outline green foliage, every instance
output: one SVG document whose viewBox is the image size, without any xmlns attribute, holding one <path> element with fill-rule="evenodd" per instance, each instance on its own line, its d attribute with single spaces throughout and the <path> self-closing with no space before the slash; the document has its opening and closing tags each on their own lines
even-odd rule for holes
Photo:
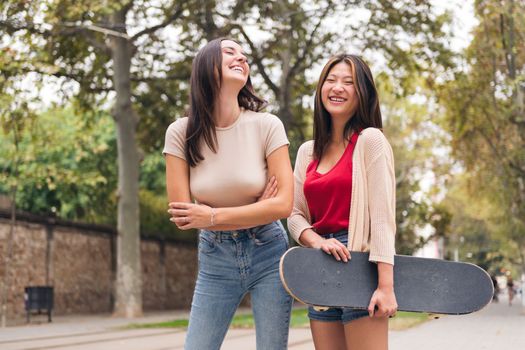
<svg viewBox="0 0 525 350">
<path fill-rule="evenodd" d="M 92 222 L 105 222 L 111 220 L 115 205 L 114 197 L 116 170 L 114 160 L 116 151 L 114 130 L 112 120 L 105 114 L 101 113 L 88 123 L 83 117 L 76 114 L 70 109 L 52 109 L 39 115 L 30 126 L 20 134 L 19 155 L 22 159 L 19 169 L 17 205 L 19 209 L 42 215 L 55 215 L 67 219 L 80 219 Z M 0 152 L 11 156 L 0 159 L 1 179 L 0 183 L 5 183 L 14 176 L 9 165 L 15 155 L 9 151 L 9 134 L 0 134 Z M 3 186 L 0 191 L 6 192 L 7 188 Z"/>
<path fill-rule="evenodd" d="M 174 25 L 182 26 L 184 21 L 192 21 L 188 8 L 195 5 L 193 1 L 175 1 L 164 2 L 160 5 L 153 1 L 134 2 L 127 16 L 129 21 L 122 27 L 111 23 L 112 13 L 130 4 L 126 1 L 77 1 L 63 0 L 50 2 L 9 0 L 0 4 L 0 33 L 6 41 L 14 44 L 0 51 L 0 65 L 2 72 L 25 77 L 29 72 L 38 73 L 31 75 L 38 81 L 48 76 L 74 83 L 75 89 L 64 94 L 64 104 L 75 98 L 79 111 L 86 112 L 96 110 L 115 88 L 115 75 L 122 73 L 115 71 L 113 59 L 108 43 L 112 33 L 131 36 L 145 29 L 145 25 L 158 24 L 173 16 L 166 27 L 171 27 L 171 31 L 153 31 L 133 40 L 131 79 L 134 107 L 138 112 L 140 122 L 137 131 L 138 140 L 145 151 L 150 152 L 159 147 L 166 126 L 178 116 L 182 115 L 187 105 L 187 92 L 192 56 L 202 37 L 191 32 L 183 32 L 174 37 L 173 32 L 178 32 Z"/>
<path fill-rule="evenodd" d="M 116 146 L 114 124 L 111 118 L 105 113 L 97 113 L 88 118 L 84 115 L 75 114 L 72 108 L 61 109 L 55 108 L 37 116 L 32 122 L 20 135 L 19 151 L 16 155 L 22 159 L 19 168 L 19 175 L 15 182 L 18 186 L 17 207 L 22 210 L 36 214 L 56 216 L 65 219 L 96 223 L 115 224 L 116 202 L 116 165 L 114 160 L 116 156 Z M 195 231 L 180 232 L 168 219 L 165 189 L 164 160 L 159 151 L 146 156 L 141 165 L 141 190 L 140 194 L 141 232 L 151 235 L 177 238 L 193 242 L 195 238 Z M 9 183 L 13 183 L 12 163 L 14 155 L 14 146 L 10 140 L 11 134 L 0 134 L 0 152 L 3 156 L 0 160 L 0 193 L 9 193 Z"/>
<path fill-rule="evenodd" d="M 165 196 L 166 192 L 165 175 L 165 161 L 163 156 L 160 150 L 155 150 L 155 152 L 146 155 L 144 159 L 141 163 L 140 182 L 140 186 L 141 188 L 156 194 L 158 195 L 162 195 L 166 202 Z"/>
<path fill-rule="evenodd" d="M 383 125 L 385 134 L 393 148 L 395 162 L 396 184 L 396 221 L 397 225 L 396 242 L 396 253 L 410 255 L 427 242 L 418 234 L 428 223 L 432 224 L 429 218 L 433 210 L 430 195 L 423 192 L 421 182 L 426 173 L 431 172 L 433 165 L 436 161 L 433 151 L 438 135 L 433 129 L 433 125 L 430 119 L 431 113 L 427 105 L 423 102 L 412 102 L 411 100 L 414 96 L 403 98 L 396 96 L 392 77 L 387 74 L 383 73 L 376 76 L 384 121 Z M 419 98 L 428 99 L 421 92 Z"/>
<path fill-rule="evenodd" d="M 476 215 L 474 221 L 467 217 L 464 226 L 458 226 L 457 234 L 466 235 L 485 247 L 488 240 L 509 241 L 504 245 L 490 245 L 490 253 L 499 252 L 508 262 L 525 267 L 525 117 L 525 74 L 525 47 L 517 42 L 525 36 L 525 3 L 516 1 L 491 1 L 476 1 L 476 16 L 480 22 L 473 32 L 473 40 L 464 55 L 466 70 L 455 72 L 455 79 L 448 82 L 438 91 L 441 102 L 447 109 L 441 124 L 451 133 L 453 155 L 462 162 L 468 175 L 460 183 L 469 199 L 462 201 L 472 208 L 477 208 L 483 215 Z M 475 202 L 485 203 L 486 207 L 483 211 Z M 456 216 L 458 211 L 451 210 Z"/>
<path fill-rule="evenodd" d="M 180 241 L 195 243 L 197 239 L 197 230 L 190 230 L 184 231 L 177 228 L 175 224 L 169 221 L 169 215 L 167 212 L 168 207 L 167 204 L 168 203 L 164 188 L 162 194 L 155 193 L 149 190 L 143 189 L 139 191 L 140 199 L 140 225 L 142 233 L 151 236 L 169 238 L 174 238 Z"/>
<path fill-rule="evenodd" d="M 469 174 L 464 174 L 457 177 L 450 187 L 446 197 L 441 204 L 445 210 L 451 213 L 450 227 L 444 236 L 446 249 L 445 258 L 454 259 L 456 252 L 460 261 L 465 261 L 477 264 L 491 273 L 496 273 L 503 267 L 507 268 L 517 263 L 511 259 L 519 252 L 516 242 L 507 240 L 505 232 L 499 232 L 501 228 L 499 219 L 504 213 L 503 209 L 493 205 L 492 201 L 479 191 L 475 192 L 469 188 Z"/>
<path fill-rule="evenodd" d="M 431 87 L 437 78 L 453 66 L 454 55 L 450 49 L 448 40 L 450 36 L 445 29 L 451 21 L 451 13 L 436 14 L 435 8 L 431 1 L 397 1 L 380 0 L 376 1 L 365 1 L 364 7 L 370 12 L 370 21 L 356 34 L 365 44 L 364 49 L 381 53 L 386 60 L 389 68 L 388 74 L 395 78 L 397 96 L 406 96 L 414 93 L 419 85 L 418 79 L 423 78 Z"/>
<path fill-rule="evenodd" d="M 167 212 L 168 206 L 168 202 L 166 194 L 165 175 L 165 162 L 160 150 L 147 155 L 141 164 L 140 189 L 139 193 L 140 209 L 140 225 L 142 233 L 158 237 L 175 238 L 182 241 L 192 242 L 196 242 L 197 234 L 196 230 L 183 231 L 178 229 L 175 224 L 171 223 Z"/>
</svg>

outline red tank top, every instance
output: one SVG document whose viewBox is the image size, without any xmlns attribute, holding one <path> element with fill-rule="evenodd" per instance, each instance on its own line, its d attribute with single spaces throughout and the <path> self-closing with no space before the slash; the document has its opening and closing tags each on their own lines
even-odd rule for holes
<svg viewBox="0 0 525 350">
<path fill-rule="evenodd" d="M 319 161 L 315 159 L 308 165 L 303 189 L 308 206 L 314 230 L 320 235 L 339 232 L 348 229 L 350 206 L 352 187 L 352 156 L 358 136 L 358 132 L 351 135 L 351 139 L 339 161 L 325 174 L 321 174 L 317 172 Z"/>
</svg>

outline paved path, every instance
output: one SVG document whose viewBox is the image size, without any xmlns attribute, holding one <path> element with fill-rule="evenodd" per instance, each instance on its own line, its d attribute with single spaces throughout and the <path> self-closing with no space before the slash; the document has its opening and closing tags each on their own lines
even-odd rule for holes
<svg viewBox="0 0 525 350">
<path fill-rule="evenodd" d="M 0 329 L 0 350 L 39 350 L 50 349 L 73 350 L 105 350 L 112 349 L 139 350 L 168 350 L 183 349 L 185 331 L 169 329 L 124 329 L 118 328 L 128 324 L 130 320 L 113 318 L 106 316 L 93 316 L 77 317 L 56 317 L 52 324 L 46 323 Z M 447 316 L 404 331 L 391 331 L 390 336 L 390 350 L 476 350 L 489 349 L 493 350 L 523 349 L 525 345 L 525 315 L 520 314 L 521 308 L 517 304 L 509 308 L 503 299 L 500 304 L 492 304 L 479 313 L 463 316 Z M 222 349 L 231 350 L 246 350 L 255 349 L 255 341 L 254 330 L 229 330 Z M 290 331 L 289 349 L 294 350 L 314 349 L 308 328 L 295 328 Z M 172 312 L 152 315 L 133 321 L 137 323 L 163 321 L 181 317 L 188 317 L 185 313 L 177 314 Z"/>
<path fill-rule="evenodd" d="M 525 349 L 525 316 L 521 312 L 521 305 L 516 304 L 511 307 L 502 300 L 499 304 L 491 304 L 481 311 L 473 314 L 460 316 L 448 316 L 428 322 L 408 330 L 390 333 L 390 350 L 414 350 L 418 349 L 433 350 L 500 350 Z"/>
</svg>

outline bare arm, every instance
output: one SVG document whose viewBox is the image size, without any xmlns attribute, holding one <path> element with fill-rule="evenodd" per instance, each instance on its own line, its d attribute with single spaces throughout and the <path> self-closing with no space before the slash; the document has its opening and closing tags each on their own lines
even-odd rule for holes
<svg viewBox="0 0 525 350">
<path fill-rule="evenodd" d="M 166 154 L 165 158 L 166 164 L 166 182 L 168 201 L 171 202 L 183 202 L 190 203 L 192 202 L 190 193 L 189 178 L 189 166 L 186 161 L 178 157 L 172 155 Z"/>
<path fill-rule="evenodd" d="M 307 205 L 306 199 L 304 195 L 303 187 L 306 175 L 307 166 L 310 160 L 307 153 L 311 151 L 312 142 L 310 141 L 300 146 L 297 153 L 294 172 L 294 196 L 292 213 L 291 214 L 287 221 L 288 228 L 291 235 L 295 241 L 302 245 L 304 245 L 301 240 L 301 236 L 306 229 L 312 228 L 311 221 Z"/>
<path fill-rule="evenodd" d="M 269 177 L 275 177 L 277 187 L 275 195 L 252 204 L 242 206 L 225 208 L 212 208 L 205 205 L 193 204 L 188 201 L 184 201 L 184 197 L 180 195 L 181 201 L 177 200 L 176 196 L 170 197 L 170 208 L 169 212 L 173 215 L 172 221 L 176 223 L 178 227 L 182 229 L 201 228 L 207 228 L 213 230 L 227 230 L 251 227 L 268 223 L 286 217 L 290 214 L 292 208 L 293 186 L 293 177 L 288 152 L 288 146 L 282 146 L 270 154 L 267 159 Z M 189 175 L 187 184 L 189 197 Z"/>
</svg>

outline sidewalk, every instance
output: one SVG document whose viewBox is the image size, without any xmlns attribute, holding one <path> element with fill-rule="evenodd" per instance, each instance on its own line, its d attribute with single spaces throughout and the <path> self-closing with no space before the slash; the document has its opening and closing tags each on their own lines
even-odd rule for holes
<svg viewBox="0 0 525 350">
<path fill-rule="evenodd" d="M 521 312 L 521 305 L 516 301 L 512 307 L 508 306 L 507 299 L 501 298 L 499 303 L 492 303 L 481 311 L 473 314 L 458 316 L 447 316 L 437 320 L 430 321 L 417 327 L 402 332 L 391 332 L 390 350 L 414 350 L 418 349 L 433 350 L 492 350 L 525 349 L 525 316 Z"/>
<path fill-rule="evenodd" d="M 118 328 L 133 323 L 148 323 L 166 321 L 189 316 L 184 312 L 164 312 L 146 315 L 142 318 L 132 320 L 117 318 L 112 318 L 108 315 L 55 317 L 53 324 L 44 323 L 0 329 L 0 350 L 34 350 L 53 349 L 76 350 L 103 350 L 114 349 L 137 350 L 168 350 L 183 349 L 185 329 L 126 329 Z M 520 314 L 521 306 L 516 303 L 513 307 L 507 306 L 505 299 L 498 304 L 492 304 L 480 312 L 463 316 L 446 316 L 405 331 L 390 331 L 390 350 L 397 350 L 476 350 L 485 349 L 498 350 L 523 348 L 525 341 L 525 315 Z M 255 350 L 255 334 L 253 329 L 233 329 L 228 332 L 222 349 L 231 350 Z M 289 349 L 294 350 L 313 349 L 309 328 L 295 328 L 290 330 Z"/>
</svg>

